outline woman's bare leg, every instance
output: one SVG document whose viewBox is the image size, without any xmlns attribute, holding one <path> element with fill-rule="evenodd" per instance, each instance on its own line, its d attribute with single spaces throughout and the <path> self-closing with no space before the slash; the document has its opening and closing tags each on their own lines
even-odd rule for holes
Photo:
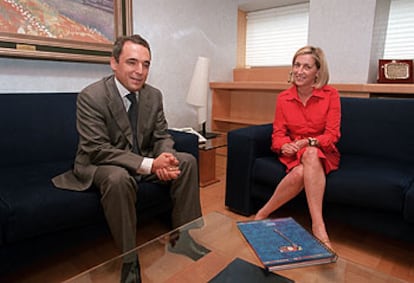
<svg viewBox="0 0 414 283">
<path fill-rule="evenodd" d="M 307 201 L 312 222 L 312 231 L 315 236 L 316 237 L 329 246 L 330 246 L 329 238 L 326 230 L 322 212 L 323 208 L 323 200 L 326 183 L 326 178 L 323 166 L 319 157 L 317 148 L 309 147 L 302 156 L 302 160 L 304 175 L 304 184 Z"/>
<path fill-rule="evenodd" d="M 303 166 L 299 165 L 291 170 L 281 181 L 276 188 L 272 196 L 269 200 L 258 212 L 255 217 L 256 220 L 266 219 L 271 213 L 296 196 L 302 191 L 304 184 L 303 180 L 304 180 Z"/>
</svg>

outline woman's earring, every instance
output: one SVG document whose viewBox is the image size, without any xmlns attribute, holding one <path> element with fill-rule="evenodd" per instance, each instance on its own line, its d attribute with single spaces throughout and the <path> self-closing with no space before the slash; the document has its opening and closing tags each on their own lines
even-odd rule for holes
<svg viewBox="0 0 414 283">
<path fill-rule="evenodd" d="M 288 79 L 288 83 L 292 83 L 293 81 L 293 74 L 291 70 L 289 73 Z"/>
</svg>

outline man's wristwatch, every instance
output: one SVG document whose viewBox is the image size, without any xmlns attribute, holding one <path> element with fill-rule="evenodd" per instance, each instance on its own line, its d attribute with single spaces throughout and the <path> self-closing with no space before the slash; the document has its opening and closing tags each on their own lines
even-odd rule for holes
<svg viewBox="0 0 414 283">
<path fill-rule="evenodd" d="M 308 141 L 309 146 L 317 146 L 318 141 L 316 140 L 318 139 L 310 137 L 309 136 Z"/>
</svg>

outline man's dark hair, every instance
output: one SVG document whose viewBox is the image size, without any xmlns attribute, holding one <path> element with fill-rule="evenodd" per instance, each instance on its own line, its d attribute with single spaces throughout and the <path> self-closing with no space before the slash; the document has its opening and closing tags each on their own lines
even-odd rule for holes
<svg viewBox="0 0 414 283">
<path fill-rule="evenodd" d="M 151 52 L 149 44 L 146 40 L 139 35 L 135 34 L 136 35 L 126 36 L 121 36 L 117 38 L 115 42 L 113 47 L 112 56 L 115 58 L 116 62 L 119 62 L 119 58 L 122 52 L 124 44 L 129 41 L 133 42 L 133 43 L 141 45 L 148 49 L 151 57 Z"/>
</svg>

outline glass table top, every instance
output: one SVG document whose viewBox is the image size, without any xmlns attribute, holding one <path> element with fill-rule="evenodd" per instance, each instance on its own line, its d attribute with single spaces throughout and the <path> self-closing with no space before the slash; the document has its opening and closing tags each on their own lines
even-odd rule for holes
<svg viewBox="0 0 414 283">
<path fill-rule="evenodd" d="M 153 282 L 208 282 L 236 258 L 240 258 L 258 266 L 262 266 L 254 252 L 238 230 L 235 220 L 221 213 L 213 212 L 150 241 L 125 254 L 116 257 L 84 272 L 65 282 L 97 282 L 101 283 L 110 282 L 119 282 L 123 259 L 132 254 L 138 254 L 140 263 L 142 283 Z M 334 263 L 276 271 L 276 273 L 298 282 L 336 282 L 365 282 L 386 283 L 393 282 L 398 283 L 407 282 L 350 261 L 339 256 L 338 261 Z"/>
</svg>

